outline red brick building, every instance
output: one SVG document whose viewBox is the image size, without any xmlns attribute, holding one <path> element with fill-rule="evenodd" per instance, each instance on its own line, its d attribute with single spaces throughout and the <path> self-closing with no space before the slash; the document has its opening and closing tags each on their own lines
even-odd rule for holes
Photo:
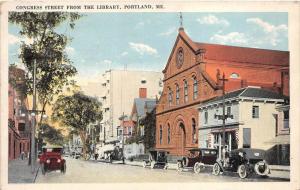
<svg viewBox="0 0 300 190">
<path fill-rule="evenodd" d="M 164 86 L 162 95 L 157 106 L 156 115 L 156 148 L 167 150 L 174 155 L 182 155 L 186 154 L 188 149 L 198 147 L 198 112 L 197 107 L 199 103 L 222 94 L 221 79 L 223 72 L 228 80 L 225 86 L 225 91 L 227 92 L 247 86 L 259 86 L 279 92 L 289 96 L 289 52 L 230 46 L 193 42 L 186 34 L 183 28 L 180 28 L 178 35 L 164 70 Z"/>
<path fill-rule="evenodd" d="M 27 155 L 30 149 L 30 130 L 29 126 L 30 124 L 28 118 L 27 110 L 28 106 L 27 98 L 25 97 L 13 87 L 15 85 L 9 84 L 9 92 L 8 90 L 9 95 L 8 102 L 9 106 L 8 113 L 9 111 L 8 120 L 8 151 L 9 149 L 8 156 L 9 160 L 19 158 L 21 153 L 23 152 Z M 24 71 L 20 69 L 14 67 L 10 67 L 9 72 L 9 78 L 15 77 L 17 85 L 21 83 L 24 78 Z"/>
</svg>

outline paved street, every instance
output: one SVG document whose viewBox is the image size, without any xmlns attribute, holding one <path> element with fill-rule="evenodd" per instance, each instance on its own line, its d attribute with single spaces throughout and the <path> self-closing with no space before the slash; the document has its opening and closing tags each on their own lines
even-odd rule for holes
<svg viewBox="0 0 300 190">
<path fill-rule="evenodd" d="M 228 175 L 215 176 L 211 175 L 209 171 L 204 172 L 200 174 L 195 174 L 192 172 L 178 172 L 175 170 L 169 170 L 155 169 L 143 168 L 139 166 L 125 165 L 116 163 L 112 164 L 100 162 L 90 161 L 86 161 L 78 160 L 70 158 L 66 158 L 67 162 L 67 170 L 66 174 L 61 174 L 60 171 L 47 173 L 44 177 L 40 171 L 38 175 L 35 183 L 83 183 L 87 182 L 92 183 L 108 183 L 123 182 L 127 183 L 134 182 L 132 183 L 147 182 L 192 182 L 222 182 L 261 181 L 282 181 L 280 180 L 271 178 L 263 179 L 258 177 L 241 180 L 238 176 Z"/>
</svg>

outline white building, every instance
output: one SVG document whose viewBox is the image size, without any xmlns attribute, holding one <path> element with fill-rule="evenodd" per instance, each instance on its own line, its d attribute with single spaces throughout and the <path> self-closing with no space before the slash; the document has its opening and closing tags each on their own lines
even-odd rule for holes
<svg viewBox="0 0 300 190">
<path fill-rule="evenodd" d="M 108 142 L 117 140 L 117 129 L 120 124 L 120 117 L 124 115 L 129 116 L 131 112 L 134 99 L 139 97 L 146 98 L 159 98 L 162 89 L 163 81 L 162 83 L 163 75 L 161 72 L 147 71 L 114 70 L 113 70 L 110 70 L 105 72 L 102 76 L 101 83 L 101 87 L 103 90 L 100 97 L 101 97 L 100 101 L 102 102 L 103 119 L 101 123 L 100 132 L 100 142 Z"/>
<path fill-rule="evenodd" d="M 258 148 L 267 150 L 275 144 L 266 143 L 276 136 L 277 118 L 278 113 L 277 106 L 284 104 L 286 97 L 268 90 L 255 87 L 248 87 L 225 94 L 225 113 L 226 117 L 225 126 L 225 145 L 228 150 L 239 148 Z M 199 108 L 199 147 L 202 148 L 206 147 L 219 149 L 222 145 L 223 122 L 222 118 L 223 114 L 222 97 L 219 97 L 202 103 Z"/>
</svg>

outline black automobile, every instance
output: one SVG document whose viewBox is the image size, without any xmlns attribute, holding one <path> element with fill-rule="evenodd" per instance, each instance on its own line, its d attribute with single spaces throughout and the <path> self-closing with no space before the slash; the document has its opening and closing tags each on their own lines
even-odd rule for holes
<svg viewBox="0 0 300 190">
<path fill-rule="evenodd" d="M 156 168 L 162 168 L 166 169 L 167 163 L 167 156 L 168 152 L 167 151 L 159 150 L 154 150 L 154 149 L 149 151 L 149 158 L 144 160 L 143 161 L 143 167 L 151 166 L 150 167 L 151 169 Z"/>
<path fill-rule="evenodd" d="M 122 161 L 123 165 L 125 163 L 125 159 L 123 155 L 123 149 L 118 147 L 116 147 L 112 150 L 110 150 L 104 151 L 104 155 L 106 155 L 105 157 L 108 162 L 112 163 L 114 161 Z"/>
<path fill-rule="evenodd" d="M 213 173 L 214 175 L 218 175 L 224 172 L 237 172 L 240 178 L 246 178 L 251 174 L 256 174 L 260 176 L 267 177 L 270 172 L 269 166 L 268 165 L 266 161 L 265 162 L 266 151 L 259 149 L 245 148 L 241 148 L 228 152 L 225 153 L 225 159 L 218 160 L 214 165 L 213 168 Z"/>
<path fill-rule="evenodd" d="M 189 150 L 189 154 L 181 159 L 177 161 L 177 169 L 178 171 L 182 171 L 185 168 L 189 169 L 193 169 L 195 173 L 200 173 L 200 172 L 205 166 L 212 165 L 216 162 L 217 158 L 217 153 L 218 153 L 217 149 L 201 148 L 195 148 Z"/>
</svg>

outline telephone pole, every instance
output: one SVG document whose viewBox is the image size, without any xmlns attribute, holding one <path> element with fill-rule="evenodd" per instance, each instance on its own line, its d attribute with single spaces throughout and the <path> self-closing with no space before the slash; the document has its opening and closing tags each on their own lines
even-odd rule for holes
<svg viewBox="0 0 300 190">
<path fill-rule="evenodd" d="M 226 121 L 225 112 L 225 82 L 229 80 L 227 79 L 225 79 L 225 74 L 223 73 L 222 79 L 218 79 L 222 81 L 222 107 L 223 111 L 222 120 L 223 121 L 222 126 L 222 147 L 223 145 L 222 157 L 224 160 L 225 156 L 225 119 Z"/>
<path fill-rule="evenodd" d="M 36 81 L 36 60 L 34 60 L 33 64 L 33 104 L 32 109 L 33 111 L 31 115 L 32 119 L 31 128 L 31 150 L 30 154 L 31 162 L 31 172 L 33 173 L 35 172 L 36 156 L 35 143 L 35 139 L 36 115 Z"/>
</svg>

